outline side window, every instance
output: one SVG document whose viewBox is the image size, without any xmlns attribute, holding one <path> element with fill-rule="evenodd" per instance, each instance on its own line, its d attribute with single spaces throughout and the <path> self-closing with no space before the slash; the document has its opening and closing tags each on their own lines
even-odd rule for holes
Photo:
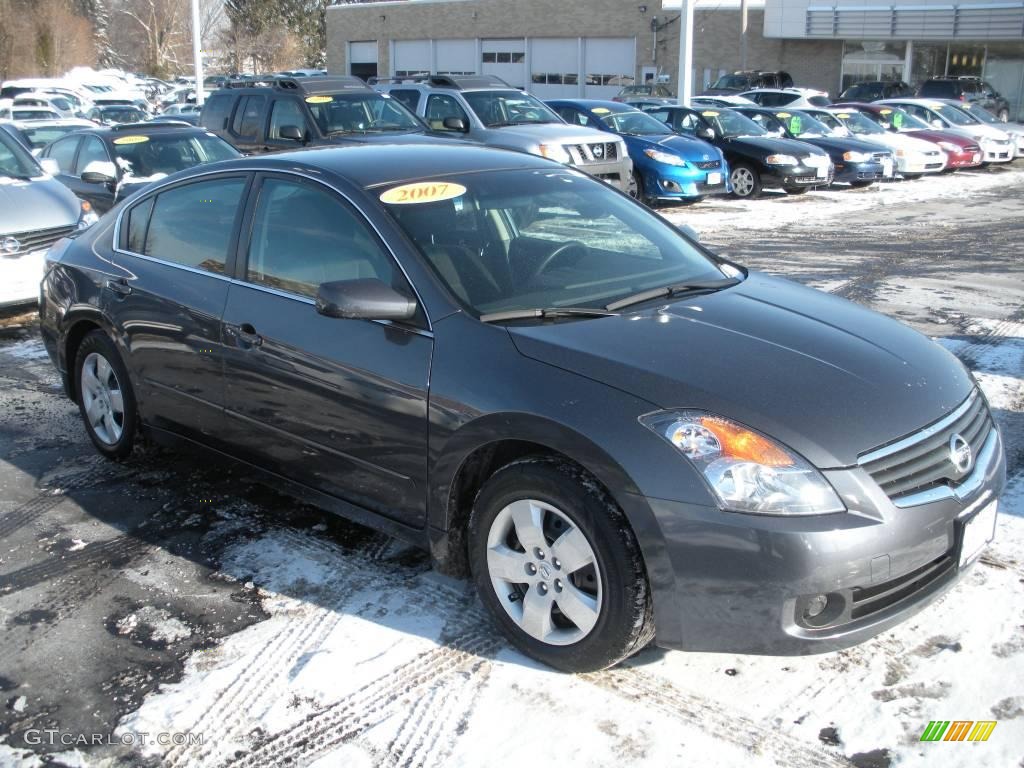
<svg viewBox="0 0 1024 768">
<path fill-rule="evenodd" d="M 206 101 L 201 110 L 200 122 L 203 126 L 214 131 L 221 131 L 226 130 L 233 100 L 231 94 L 214 94 Z"/>
<path fill-rule="evenodd" d="M 440 131 L 447 130 L 444 126 L 443 122 L 446 117 L 460 117 L 468 128 L 470 124 L 468 117 L 462 107 L 452 96 L 441 94 L 431 94 L 428 98 L 426 110 L 426 119 L 432 129 Z"/>
<path fill-rule="evenodd" d="M 77 160 L 75 174 L 80 175 L 89 167 L 90 163 L 100 162 L 107 163 L 111 160 L 101 140 L 95 136 L 85 137 Z"/>
<path fill-rule="evenodd" d="M 171 262 L 223 274 L 240 201 L 245 187 L 245 180 L 241 178 L 223 178 L 188 184 L 170 189 L 157 195 L 146 235 L 143 253 Z"/>
<path fill-rule="evenodd" d="M 590 118 L 585 114 L 574 108 L 568 107 L 563 107 L 556 110 L 556 112 L 563 120 L 572 125 L 586 126 L 591 123 Z"/>
<path fill-rule="evenodd" d="M 261 95 L 243 97 L 235 112 L 232 128 L 232 133 L 242 138 L 256 138 L 260 134 L 263 120 L 266 98 Z"/>
<path fill-rule="evenodd" d="M 679 128 L 677 129 L 689 133 L 694 133 L 699 125 L 699 119 L 697 116 L 690 113 L 683 113 L 679 121 Z"/>
<path fill-rule="evenodd" d="M 647 112 L 650 116 L 656 119 L 660 122 L 665 123 L 670 123 L 668 110 L 660 110 L 651 110 Z"/>
<path fill-rule="evenodd" d="M 123 247 L 134 253 L 143 253 L 145 241 L 146 231 L 156 197 L 151 197 L 135 206 L 128 211 L 123 219 L 125 232 L 122 238 Z"/>
<path fill-rule="evenodd" d="M 420 92 L 410 89 L 394 89 L 388 91 L 389 95 L 396 99 L 408 109 L 415 114 L 420 100 Z"/>
<path fill-rule="evenodd" d="M 254 216 L 247 266 L 247 280 L 280 290 L 312 297 L 322 282 L 375 278 L 389 285 L 395 285 L 396 269 L 392 260 L 366 225 L 355 212 L 324 190 L 312 185 L 269 177 L 263 184 Z"/>
<path fill-rule="evenodd" d="M 61 172 L 69 175 L 73 174 L 74 159 L 77 148 L 80 141 L 80 137 L 72 137 L 55 142 L 48 150 L 46 156 L 55 160 L 59 167 Z"/>
<path fill-rule="evenodd" d="M 308 128 L 305 116 L 299 104 L 293 99 L 284 98 L 275 100 L 272 107 L 270 127 L 267 139 L 281 140 L 280 129 L 285 126 L 295 126 L 303 137 L 308 135 Z"/>
</svg>

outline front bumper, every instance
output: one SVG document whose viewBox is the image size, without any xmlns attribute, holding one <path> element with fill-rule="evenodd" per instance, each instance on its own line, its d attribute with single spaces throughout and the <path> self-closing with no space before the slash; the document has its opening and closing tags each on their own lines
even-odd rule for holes
<svg viewBox="0 0 1024 768">
<path fill-rule="evenodd" d="M 891 180 L 894 175 L 894 165 L 889 165 L 889 174 L 885 173 L 885 168 L 881 162 L 873 160 L 859 163 L 849 162 L 835 163 L 834 182 L 849 183 L 867 181 L 882 181 Z"/>
<path fill-rule="evenodd" d="M 956 153 L 946 152 L 947 162 L 947 168 L 965 168 L 976 167 L 982 164 L 983 158 L 983 154 L 979 149 L 978 151 L 960 152 Z"/>
<path fill-rule="evenodd" d="M 982 152 L 984 157 L 983 162 L 988 163 L 1000 163 L 1011 162 L 1015 156 L 1015 148 L 1011 143 L 1007 142 L 1005 144 L 995 145 L 990 145 L 986 147 L 982 147 Z"/>
<path fill-rule="evenodd" d="M 570 166 L 606 182 L 628 194 L 632 184 L 633 163 L 627 154 L 622 157 L 608 162 L 586 162 Z"/>
<path fill-rule="evenodd" d="M 786 188 L 824 186 L 831 184 L 834 180 L 835 167 L 830 163 L 824 170 L 824 175 L 815 167 L 806 167 L 802 165 L 794 166 L 782 166 L 772 167 L 761 176 L 762 186 L 767 187 L 779 187 Z"/>
<path fill-rule="evenodd" d="M 8 308 L 23 305 L 32 305 L 38 302 L 41 282 L 44 275 L 46 249 L 31 252 L 14 254 L 9 256 L 0 256 L 0 273 L 4 277 L 0 283 L 0 308 Z"/>
<path fill-rule="evenodd" d="M 1005 484 L 1006 463 L 998 430 L 992 430 L 1000 441 L 986 466 L 977 466 L 967 499 L 947 498 L 898 510 L 863 470 L 855 468 L 825 472 L 850 509 L 885 510 L 880 513 L 861 511 L 832 515 L 786 518 L 724 512 L 716 508 L 650 498 L 646 499 L 662 532 L 674 577 L 671 594 L 654 592 L 658 646 L 689 650 L 778 655 L 802 655 L 836 650 L 855 645 L 907 619 L 945 592 L 971 565 L 959 566 L 964 526 L 1001 492 Z M 805 615 L 809 599 L 819 594 L 828 596 L 827 609 L 814 620 Z M 663 621 L 659 616 L 667 610 L 674 613 Z"/>
<path fill-rule="evenodd" d="M 938 150 L 932 155 L 909 153 L 901 157 L 897 156 L 897 168 L 900 174 L 920 174 L 941 172 L 946 166 L 946 156 L 944 152 Z"/>
<path fill-rule="evenodd" d="M 705 169 L 694 169 L 663 165 L 659 165 L 654 172 L 648 172 L 644 175 L 645 191 L 649 196 L 664 200 L 687 199 L 719 194 L 727 194 L 731 192 L 726 164 L 722 161 L 717 168 Z"/>
</svg>

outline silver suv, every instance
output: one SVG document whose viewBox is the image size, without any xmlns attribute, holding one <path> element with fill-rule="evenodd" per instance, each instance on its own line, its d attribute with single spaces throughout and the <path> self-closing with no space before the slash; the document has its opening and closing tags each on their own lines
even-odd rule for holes
<svg viewBox="0 0 1024 768">
<path fill-rule="evenodd" d="M 626 192 L 633 182 L 632 163 L 623 140 L 600 131 L 568 124 L 535 97 L 511 86 L 499 77 L 491 76 L 424 75 L 410 78 L 370 79 L 370 84 L 378 91 L 388 94 L 426 121 L 434 132 L 446 132 L 490 146 L 515 150 L 542 156 L 573 166 Z"/>
</svg>

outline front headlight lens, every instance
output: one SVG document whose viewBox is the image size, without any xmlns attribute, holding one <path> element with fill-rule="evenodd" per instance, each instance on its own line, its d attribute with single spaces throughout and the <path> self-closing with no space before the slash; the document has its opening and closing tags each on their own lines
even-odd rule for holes
<svg viewBox="0 0 1024 768">
<path fill-rule="evenodd" d="M 769 155 L 766 159 L 766 164 L 771 165 L 797 165 L 798 161 L 794 156 L 782 154 L 777 154 L 775 155 Z"/>
<path fill-rule="evenodd" d="M 844 512 L 845 507 L 834 490 L 815 467 L 774 440 L 731 420 L 704 412 L 688 410 L 656 413 L 641 417 L 640 421 L 675 447 L 699 470 L 724 508 L 739 512 L 778 515 L 812 515 Z"/>
<path fill-rule="evenodd" d="M 80 217 L 77 225 L 78 229 L 82 230 L 86 229 L 99 221 L 99 215 L 93 209 L 91 205 L 88 201 L 81 201 L 81 208 Z"/>
<path fill-rule="evenodd" d="M 539 154 L 544 157 L 563 163 L 567 164 L 571 162 L 571 157 L 568 152 L 563 146 L 556 144 L 545 144 L 543 143 L 539 145 Z"/>
<path fill-rule="evenodd" d="M 844 161 L 849 162 L 858 163 L 865 162 L 870 159 L 870 155 L 867 153 L 855 151 L 848 151 L 843 154 Z"/>
<path fill-rule="evenodd" d="M 681 158 L 677 156 L 651 148 L 644 149 L 644 154 L 648 157 L 657 162 L 675 166 L 685 166 L 686 162 Z"/>
<path fill-rule="evenodd" d="M 945 151 L 951 153 L 959 153 L 961 150 L 961 148 L 955 144 L 945 141 L 939 141 L 938 146 Z"/>
</svg>

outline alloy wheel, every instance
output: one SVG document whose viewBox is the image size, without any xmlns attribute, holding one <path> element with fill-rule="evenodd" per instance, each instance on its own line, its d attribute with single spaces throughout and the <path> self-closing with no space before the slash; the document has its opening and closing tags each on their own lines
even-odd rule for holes
<svg viewBox="0 0 1024 768">
<path fill-rule="evenodd" d="M 744 167 L 739 167 L 733 170 L 730 180 L 735 194 L 741 197 L 746 197 L 750 195 L 754 188 L 754 180 L 752 172 L 748 169 Z"/>
<path fill-rule="evenodd" d="M 116 445 L 123 435 L 125 420 L 124 403 L 121 385 L 113 368 L 105 356 L 93 351 L 83 361 L 81 372 L 81 389 L 83 409 L 90 426 L 98 439 L 107 445 Z"/>
</svg>

